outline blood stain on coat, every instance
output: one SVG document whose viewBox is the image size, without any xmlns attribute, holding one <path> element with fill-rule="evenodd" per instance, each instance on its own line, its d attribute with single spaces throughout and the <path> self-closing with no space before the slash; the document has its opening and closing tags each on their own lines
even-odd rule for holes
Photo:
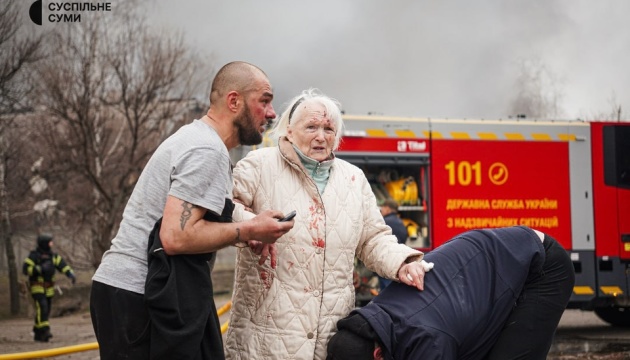
<svg viewBox="0 0 630 360">
<path fill-rule="evenodd" d="M 325 247 L 325 243 L 324 239 L 318 238 L 317 239 L 313 239 L 312 244 L 316 247 L 323 248 Z"/>
<path fill-rule="evenodd" d="M 273 282 L 274 274 L 266 270 L 261 270 L 260 273 L 260 278 L 266 290 L 270 289 L 272 282 Z"/>
</svg>

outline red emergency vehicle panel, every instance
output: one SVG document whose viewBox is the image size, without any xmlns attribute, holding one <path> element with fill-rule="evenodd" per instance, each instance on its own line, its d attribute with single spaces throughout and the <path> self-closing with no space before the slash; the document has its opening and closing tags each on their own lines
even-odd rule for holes
<svg viewBox="0 0 630 360">
<path fill-rule="evenodd" d="M 433 140 L 431 156 L 431 195 L 433 247 L 437 247 L 451 237 L 470 229 L 525 225 L 550 234 L 567 249 L 571 249 L 571 232 L 568 146 L 566 142 L 449 140 Z"/>
<path fill-rule="evenodd" d="M 412 153 L 429 153 L 429 142 L 424 139 L 385 138 L 346 137 L 344 137 L 339 147 L 339 151 L 356 152 L 365 152 L 367 148 L 372 152 Z"/>
<path fill-rule="evenodd" d="M 619 124 L 601 123 L 596 123 L 591 126 L 593 143 L 592 152 L 594 200 L 595 230 L 595 237 L 597 242 L 596 255 L 600 257 L 605 256 L 618 256 L 625 259 L 630 259 L 630 241 L 624 241 L 624 235 L 630 234 L 630 190 L 608 184 L 604 180 L 604 146 L 602 134 L 604 126 L 620 126 Z"/>
</svg>

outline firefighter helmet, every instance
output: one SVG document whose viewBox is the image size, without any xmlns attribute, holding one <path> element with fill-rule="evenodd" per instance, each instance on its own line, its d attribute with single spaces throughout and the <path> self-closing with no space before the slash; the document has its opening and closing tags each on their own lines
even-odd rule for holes
<svg viewBox="0 0 630 360">
<path fill-rule="evenodd" d="M 53 239 L 53 236 L 49 234 L 39 234 L 37 238 L 37 246 L 41 249 L 47 251 L 51 250 L 50 249 L 50 243 Z"/>
</svg>

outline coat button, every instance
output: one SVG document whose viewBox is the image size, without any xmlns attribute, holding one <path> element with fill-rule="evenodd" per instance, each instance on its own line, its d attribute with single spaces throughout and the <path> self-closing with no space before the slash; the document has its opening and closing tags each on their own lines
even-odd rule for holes
<svg viewBox="0 0 630 360">
<path fill-rule="evenodd" d="M 319 214 L 323 213 L 322 212 L 322 208 L 320 207 L 318 208 L 317 208 L 316 212 Z"/>
<path fill-rule="evenodd" d="M 322 250 L 322 248 L 318 247 L 316 249 L 316 253 L 319 254 L 321 254 Z"/>
<path fill-rule="evenodd" d="M 307 335 L 308 340 L 309 339 L 312 339 L 314 336 L 315 335 L 311 332 L 310 331 Z"/>
<path fill-rule="evenodd" d="M 317 290 L 316 289 L 313 293 L 314 296 L 317 297 L 319 296 L 320 292 Z"/>
</svg>

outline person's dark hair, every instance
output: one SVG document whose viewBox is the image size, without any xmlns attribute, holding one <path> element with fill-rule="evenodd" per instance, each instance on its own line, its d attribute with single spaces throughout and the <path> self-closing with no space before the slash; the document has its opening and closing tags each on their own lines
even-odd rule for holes
<svg viewBox="0 0 630 360">
<path fill-rule="evenodd" d="M 212 83 L 210 96 L 209 99 L 211 105 L 230 91 L 235 90 L 241 93 L 245 93 L 250 90 L 256 79 L 259 74 L 266 76 L 263 70 L 252 64 L 241 61 L 234 61 L 223 66 L 217 73 Z"/>
<path fill-rule="evenodd" d="M 375 347 L 378 342 L 378 337 L 367 321 L 360 314 L 351 314 L 351 315 L 337 322 L 338 331 L 329 341 L 327 349 L 327 360 L 373 360 Z"/>
<path fill-rule="evenodd" d="M 386 206 L 393 210 L 395 212 L 399 211 L 398 210 L 399 205 L 397 201 L 387 198 L 389 199 L 386 199 L 382 205 L 382 206 Z"/>
</svg>

